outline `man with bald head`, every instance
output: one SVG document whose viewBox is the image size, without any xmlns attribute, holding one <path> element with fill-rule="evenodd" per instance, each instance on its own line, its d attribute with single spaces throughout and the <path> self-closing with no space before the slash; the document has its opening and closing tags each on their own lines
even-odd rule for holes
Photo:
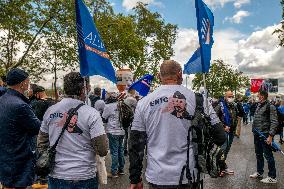
<svg viewBox="0 0 284 189">
<path fill-rule="evenodd" d="M 172 189 L 180 188 L 187 189 L 194 189 L 200 187 L 201 180 L 198 180 L 198 171 L 196 167 L 196 163 L 194 153 L 194 143 L 191 136 L 192 134 L 192 121 L 196 106 L 195 93 L 181 85 L 183 80 L 182 75 L 182 70 L 180 64 L 172 60 L 167 60 L 162 63 L 160 69 L 159 78 L 162 85 L 150 94 L 139 101 L 136 108 L 131 130 L 129 143 L 130 177 L 130 189 L 142 189 L 142 171 L 145 146 L 147 145 L 147 156 L 146 179 L 149 184 L 150 189 L 159 189 L 157 188 Z M 203 102 L 203 106 L 209 114 L 214 130 L 214 135 L 215 143 L 221 145 L 225 142 L 225 137 L 223 127 L 218 118 L 211 105 L 207 108 Z M 188 166 L 192 179 L 187 179 L 181 176 L 182 169 L 187 160 L 187 149 L 189 156 L 189 162 Z M 187 139 L 190 132 L 189 141 Z M 190 146 L 187 147 L 188 141 Z"/>
<path fill-rule="evenodd" d="M 220 102 L 215 108 L 215 110 L 217 114 L 224 126 L 224 130 L 225 130 L 227 136 L 227 140 L 225 142 L 222 146 L 222 148 L 224 152 L 225 159 L 225 161 L 232 145 L 234 137 L 234 133 L 235 133 L 238 121 L 237 116 L 237 108 L 234 102 L 234 95 L 232 91 L 228 90 L 225 94 L 224 98 L 220 100 Z M 226 174 L 233 175 L 235 171 L 230 170 L 226 164 L 220 174 L 221 178 L 222 177 Z"/>
</svg>

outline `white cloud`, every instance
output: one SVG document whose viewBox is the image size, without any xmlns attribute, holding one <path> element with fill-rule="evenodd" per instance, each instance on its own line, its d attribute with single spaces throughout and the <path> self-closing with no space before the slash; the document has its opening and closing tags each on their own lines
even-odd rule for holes
<svg viewBox="0 0 284 189">
<path fill-rule="evenodd" d="M 210 6 L 214 8 L 219 7 L 223 7 L 226 5 L 224 4 L 231 3 L 233 2 L 234 6 L 234 7 L 239 8 L 240 8 L 243 6 L 241 5 L 248 4 L 252 1 L 248 0 L 204 0 L 205 3 Z"/>
<path fill-rule="evenodd" d="M 225 4 L 231 2 L 235 0 L 204 0 L 204 1 L 208 6 L 217 7 L 219 6 L 224 7 Z"/>
<path fill-rule="evenodd" d="M 212 59 L 219 59 L 219 58 L 223 59 L 227 62 L 231 63 L 233 65 L 237 64 L 236 63 L 234 57 L 237 53 L 238 45 L 237 41 L 243 37 L 244 37 L 244 35 L 237 31 L 233 29 L 228 29 L 226 30 L 215 31 L 214 34 L 214 44 L 212 50 Z M 175 56 L 174 54 L 173 59 L 177 61 L 183 65 L 187 62 L 193 53 L 198 47 L 199 46 L 198 42 L 198 38 L 197 31 L 193 29 L 179 29 L 178 32 L 176 42 L 173 47 L 175 51 Z"/>
<path fill-rule="evenodd" d="M 282 81 L 284 78 L 284 48 L 278 46 L 279 42 L 277 36 L 272 34 L 274 30 L 281 25 L 273 25 L 275 26 L 270 26 L 259 31 L 253 33 L 245 40 L 239 41 L 238 52 L 236 56 L 236 60 L 239 64 L 239 69 L 244 72 L 248 74 L 252 77 L 269 78 L 278 78 Z"/>
<path fill-rule="evenodd" d="M 159 6 L 163 6 L 164 5 L 160 2 L 155 0 L 123 0 L 122 5 L 122 6 L 128 10 L 129 10 L 133 8 L 137 5 L 138 2 L 140 2 L 151 5 Z"/>
<path fill-rule="evenodd" d="M 245 4 L 249 4 L 250 2 L 250 0 L 237 0 L 234 2 L 234 6 L 237 8 L 241 8 L 241 6 Z"/>
<path fill-rule="evenodd" d="M 226 22 L 227 20 L 233 23 L 239 24 L 242 23 L 242 19 L 245 17 L 248 17 L 250 14 L 250 12 L 241 10 L 239 11 L 232 17 L 226 17 L 225 20 Z"/>
</svg>

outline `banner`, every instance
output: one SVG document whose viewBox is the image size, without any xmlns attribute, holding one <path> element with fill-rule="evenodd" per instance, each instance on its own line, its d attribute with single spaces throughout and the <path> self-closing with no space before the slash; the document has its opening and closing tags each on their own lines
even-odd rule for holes
<svg viewBox="0 0 284 189">
<path fill-rule="evenodd" d="M 270 93 L 277 93 L 278 91 L 278 79 L 265 79 L 262 84 L 261 86 L 261 90 L 264 90 L 269 92 Z"/>
<path fill-rule="evenodd" d="M 261 90 L 266 91 L 270 93 L 277 93 L 278 91 L 278 79 L 251 79 L 251 92 L 255 93 L 260 91 Z"/>
<path fill-rule="evenodd" d="M 251 92 L 254 93 L 260 92 L 259 91 L 264 80 L 262 79 L 251 79 Z"/>
</svg>

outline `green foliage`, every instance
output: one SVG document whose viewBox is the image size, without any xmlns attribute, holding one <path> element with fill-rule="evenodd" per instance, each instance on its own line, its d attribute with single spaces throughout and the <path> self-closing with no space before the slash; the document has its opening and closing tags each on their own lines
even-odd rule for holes
<svg viewBox="0 0 284 189">
<path fill-rule="evenodd" d="M 225 64 L 223 60 L 214 60 L 209 71 L 210 72 L 206 74 L 206 87 L 208 91 L 209 94 L 213 97 L 219 97 L 224 95 L 224 94 L 227 90 L 231 90 L 235 92 L 239 92 L 242 88 L 246 88 L 250 85 L 249 81 L 250 81 L 248 77 L 243 75 L 242 74 L 242 73 L 237 70 L 233 69 L 231 65 Z M 203 79 L 202 74 L 196 74 L 194 79 L 193 80 L 193 88 L 197 90 L 202 86 L 203 86 Z"/>
<path fill-rule="evenodd" d="M 277 29 L 273 32 L 273 34 L 277 34 L 280 41 L 279 44 L 280 46 L 284 47 L 284 0 L 280 0 L 282 1 L 280 2 L 282 7 L 282 18 L 283 20 L 281 22 L 281 27 Z"/>
<path fill-rule="evenodd" d="M 159 13 L 155 12 L 155 13 L 150 12 L 145 4 L 140 3 L 133 9 L 134 13 L 131 15 L 125 16 L 121 14 L 114 14 L 111 7 L 106 6 L 103 10 L 105 11 L 98 12 L 95 16 L 95 20 L 106 47 L 112 58 L 113 65 L 117 68 L 121 68 L 125 66 L 129 67 L 134 73 L 134 77 L 140 77 L 146 73 L 155 74 L 158 72 L 158 66 L 161 60 L 168 59 L 173 55 L 173 51 L 172 46 L 175 41 L 177 26 L 170 24 L 166 24 Z M 101 5 L 100 1 L 95 1 Z"/>
<path fill-rule="evenodd" d="M 41 79 L 43 73 L 55 73 L 55 79 L 57 70 L 74 69 L 79 68 L 77 49 L 77 39 L 75 17 L 75 8 L 74 1 L 58 0 L 54 1 L 46 0 L 34 1 L 36 0 L 0 0 L 0 10 L 1 14 L 0 21 L 0 73 L 5 73 L 14 67 L 20 67 L 24 68 L 37 80 Z M 111 57 L 113 65 L 118 69 L 127 66 L 134 72 L 135 77 L 139 77 L 146 73 L 156 74 L 160 62 L 164 59 L 169 59 L 173 54 L 172 44 L 175 42 L 177 26 L 165 23 L 160 14 L 150 12 L 145 4 L 139 4 L 133 10 L 133 14 L 129 15 L 115 14 L 111 6 L 107 0 L 90 0 L 85 2 L 92 11 L 95 7 L 95 13 L 94 18 L 100 34 Z"/>
</svg>

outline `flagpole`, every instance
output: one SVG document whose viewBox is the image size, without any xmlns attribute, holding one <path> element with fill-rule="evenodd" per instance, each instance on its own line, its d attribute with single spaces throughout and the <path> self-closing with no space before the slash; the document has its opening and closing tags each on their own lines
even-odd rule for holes
<svg viewBox="0 0 284 189">
<path fill-rule="evenodd" d="M 199 29 L 198 29 L 198 33 L 200 49 L 201 59 L 202 70 L 203 80 L 203 84 L 205 93 L 204 97 L 205 95 L 205 114 L 209 115 L 209 109 L 207 96 L 206 81 L 205 70 L 204 66 L 204 62 L 202 43 L 201 33 L 200 33 Z M 197 24 L 198 28 L 201 28 L 200 27 L 199 12 L 199 0 L 195 0 L 196 16 L 197 20 Z"/>
<path fill-rule="evenodd" d="M 88 76 L 85 76 L 84 79 L 84 84 L 85 98 L 85 104 L 88 105 L 88 93 L 87 86 L 86 77 Z"/>
<path fill-rule="evenodd" d="M 201 74 L 203 75 L 203 80 L 204 90 L 205 102 L 206 112 L 205 112 L 208 116 L 209 112 L 208 97 L 206 86 L 206 77 L 205 73 Z"/>
</svg>

